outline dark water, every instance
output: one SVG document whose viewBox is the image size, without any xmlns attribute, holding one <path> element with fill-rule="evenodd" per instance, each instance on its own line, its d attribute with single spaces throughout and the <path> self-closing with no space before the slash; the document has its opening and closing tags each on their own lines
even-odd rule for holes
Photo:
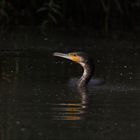
<svg viewBox="0 0 140 140">
<path fill-rule="evenodd" d="M 80 76 L 82 71 L 81 67 L 66 60 L 55 58 L 52 56 L 52 52 L 44 51 L 34 52 L 36 51 L 10 53 L 1 52 L 0 59 L 0 115 L 0 140 L 75 140 L 79 139 L 88 140 L 92 139 L 99 140 L 140 140 L 140 76 L 139 57 L 138 53 L 130 49 L 126 50 L 122 49 L 108 52 L 100 50 L 95 53 L 95 51 L 90 51 L 90 55 L 96 58 L 95 61 L 96 66 L 95 77 L 105 78 L 105 84 L 97 87 L 89 87 L 88 92 L 78 92 L 75 87 L 69 87 L 68 82 L 72 77 Z"/>
</svg>

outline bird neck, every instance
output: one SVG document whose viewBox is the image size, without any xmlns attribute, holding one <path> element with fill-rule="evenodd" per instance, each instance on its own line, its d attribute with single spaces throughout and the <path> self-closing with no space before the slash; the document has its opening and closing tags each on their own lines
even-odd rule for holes
<svg viewBox="0 0 140 140">
<path fill-rule="evenodd" d="M 85 63 L 81 63 L 81 65 L 83 68 L 83 74 L 79 80 L 78 85 L 79 88 L 86 87 L 92 76 L 93 72 L 93 64 L 89 63 L 83 64 Z"/>
</svg>

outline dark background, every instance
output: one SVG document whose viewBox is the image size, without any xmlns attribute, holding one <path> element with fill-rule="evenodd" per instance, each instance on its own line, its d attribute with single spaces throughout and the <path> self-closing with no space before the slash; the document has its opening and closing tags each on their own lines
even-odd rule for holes
<svg viewBox="0 0 140 140">
<path fill-rule="evenodd" d="M 32 26 L 30 27 L 36 26 L 34 27 L 40 26 L 45 30 L 46 28 L 59 27 L 65 27 L 67 28 L 89 26 L 96 30 L 101 31 L 103 31 L 107 33 L 110 31 L 114 30 L 129 31 L 139 31 L 140 29 L 140 1 L 138 0 L 82 0 L 26 0 L 22 1 L 16 0 L 1 0 L 0 3 L 0 23 L 1 33 L 2 33 L 6 31 L 17 29 L 17 27 L 22 26 Z"/>
<path fill-rule="evenodd" d="M 38 49 L 48 49 L 57 50 L 62 47 L 64 51 L 65 49 L 69 51 L 74 50 L 72 46 L 77 46 L 77 51 L 79 46 L 82 48 L 86 46 L 103 46 L 104 48 L 104 43 L 103 39 L 110 39 L 105 41 L 108 47 L 112 42 L 114 46 L 124 40 L 123 46 L 130 47 L 130 43 L 132 47 L 136 47 L 139 43 L 140 21 L 140 0 L 76 0 L 26 0 L 22 1 L 16 0 L 1 0 L 0 3 L 0 49 L 3 50 L 31 49 L 29 48 Z M 103 43 L 99 43 L 103 41 Z"/>
<path fill-rule="evenodd" d="M 65 140 L 69 139 L 76 140 L 129 140 L 140 140 L 140 102 L 140 90 L 139 86 L 140 76 L 139 54 L 140 50 L 140 0 L 0 0 L 0 140 Z M 94 59 L 95 65 L 95 72 L 93 78 L 102 79 L 105 81 L 104 85 L 93 87 L 89 87 L 89 92 L 78 94 L 76 87 L 69 87 L 69 80 L 81 75 L 82 70 L 79 65 L 57 57 L 57 58 L 52 55 L 55 51 L 60 52 L 82 51 L 87 52 Z"/>
</svg>

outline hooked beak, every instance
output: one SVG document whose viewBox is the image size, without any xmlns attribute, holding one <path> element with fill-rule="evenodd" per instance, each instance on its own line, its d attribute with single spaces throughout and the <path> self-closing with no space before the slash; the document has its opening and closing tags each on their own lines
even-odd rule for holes
<svg viewBox="0 0 140 140">
<path fill-rule="evenodd" d="M 70 58 L 69 54 L 67 54 L 55 52 L 54 54 L 53 52 L 53 56 L 55 56 L 65 58 L 71 60 L 71 56 Z"/>
<path fill-rule="evenodd" d="M 77 63 L 79 63 L 81 59 L 79 58 L 81 57 L 73 55 L 73 53 L 69 53 L 67 54 L 55 52 L 54 54 L 53 52 L 53 56 L 63 57 L 62 58 L 68 59 Z"/>
</svg>

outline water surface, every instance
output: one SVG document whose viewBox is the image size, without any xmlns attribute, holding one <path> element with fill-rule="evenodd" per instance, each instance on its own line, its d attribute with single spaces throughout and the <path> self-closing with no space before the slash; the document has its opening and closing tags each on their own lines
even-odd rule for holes
<svg viewBox="0 0 140 140">
<path fill-rule="evenodd" d="M 0 134 L 1 140 L 50 140 L 54 139 L 59 140 L 67 139 L 74 140 L 80 139 L 115 140 L 139 140 L 140 136 L 139 132 L 140 128 L 140 92 L 139 83 L 140 77 L 139 57 L 137 53 L 130 50 L 120 50 L 116 51 L 112 50 L 109 54 L 107 51 L 100 50 L 95 52 L 94 50 L 90 51 L 90 55 L 94 57 L 96 68 L 94 77 L 102 78 L 106 81 L 104 85 L 93 87 L 89 87 L 88 91 L 80 92 L 74 87 L 70 87 L 68 83 L 71 78 L 81 75 L 82 70 L 81 67 L 76 64 L 69 61 L 53 57 L 50 51 L 29 51 L 9 53 L 1 52 L 0 59 L 0 69 L 1 73 L 0 78 L 1 79 L 0 84 L 0 123 Z"/>
</svg>

